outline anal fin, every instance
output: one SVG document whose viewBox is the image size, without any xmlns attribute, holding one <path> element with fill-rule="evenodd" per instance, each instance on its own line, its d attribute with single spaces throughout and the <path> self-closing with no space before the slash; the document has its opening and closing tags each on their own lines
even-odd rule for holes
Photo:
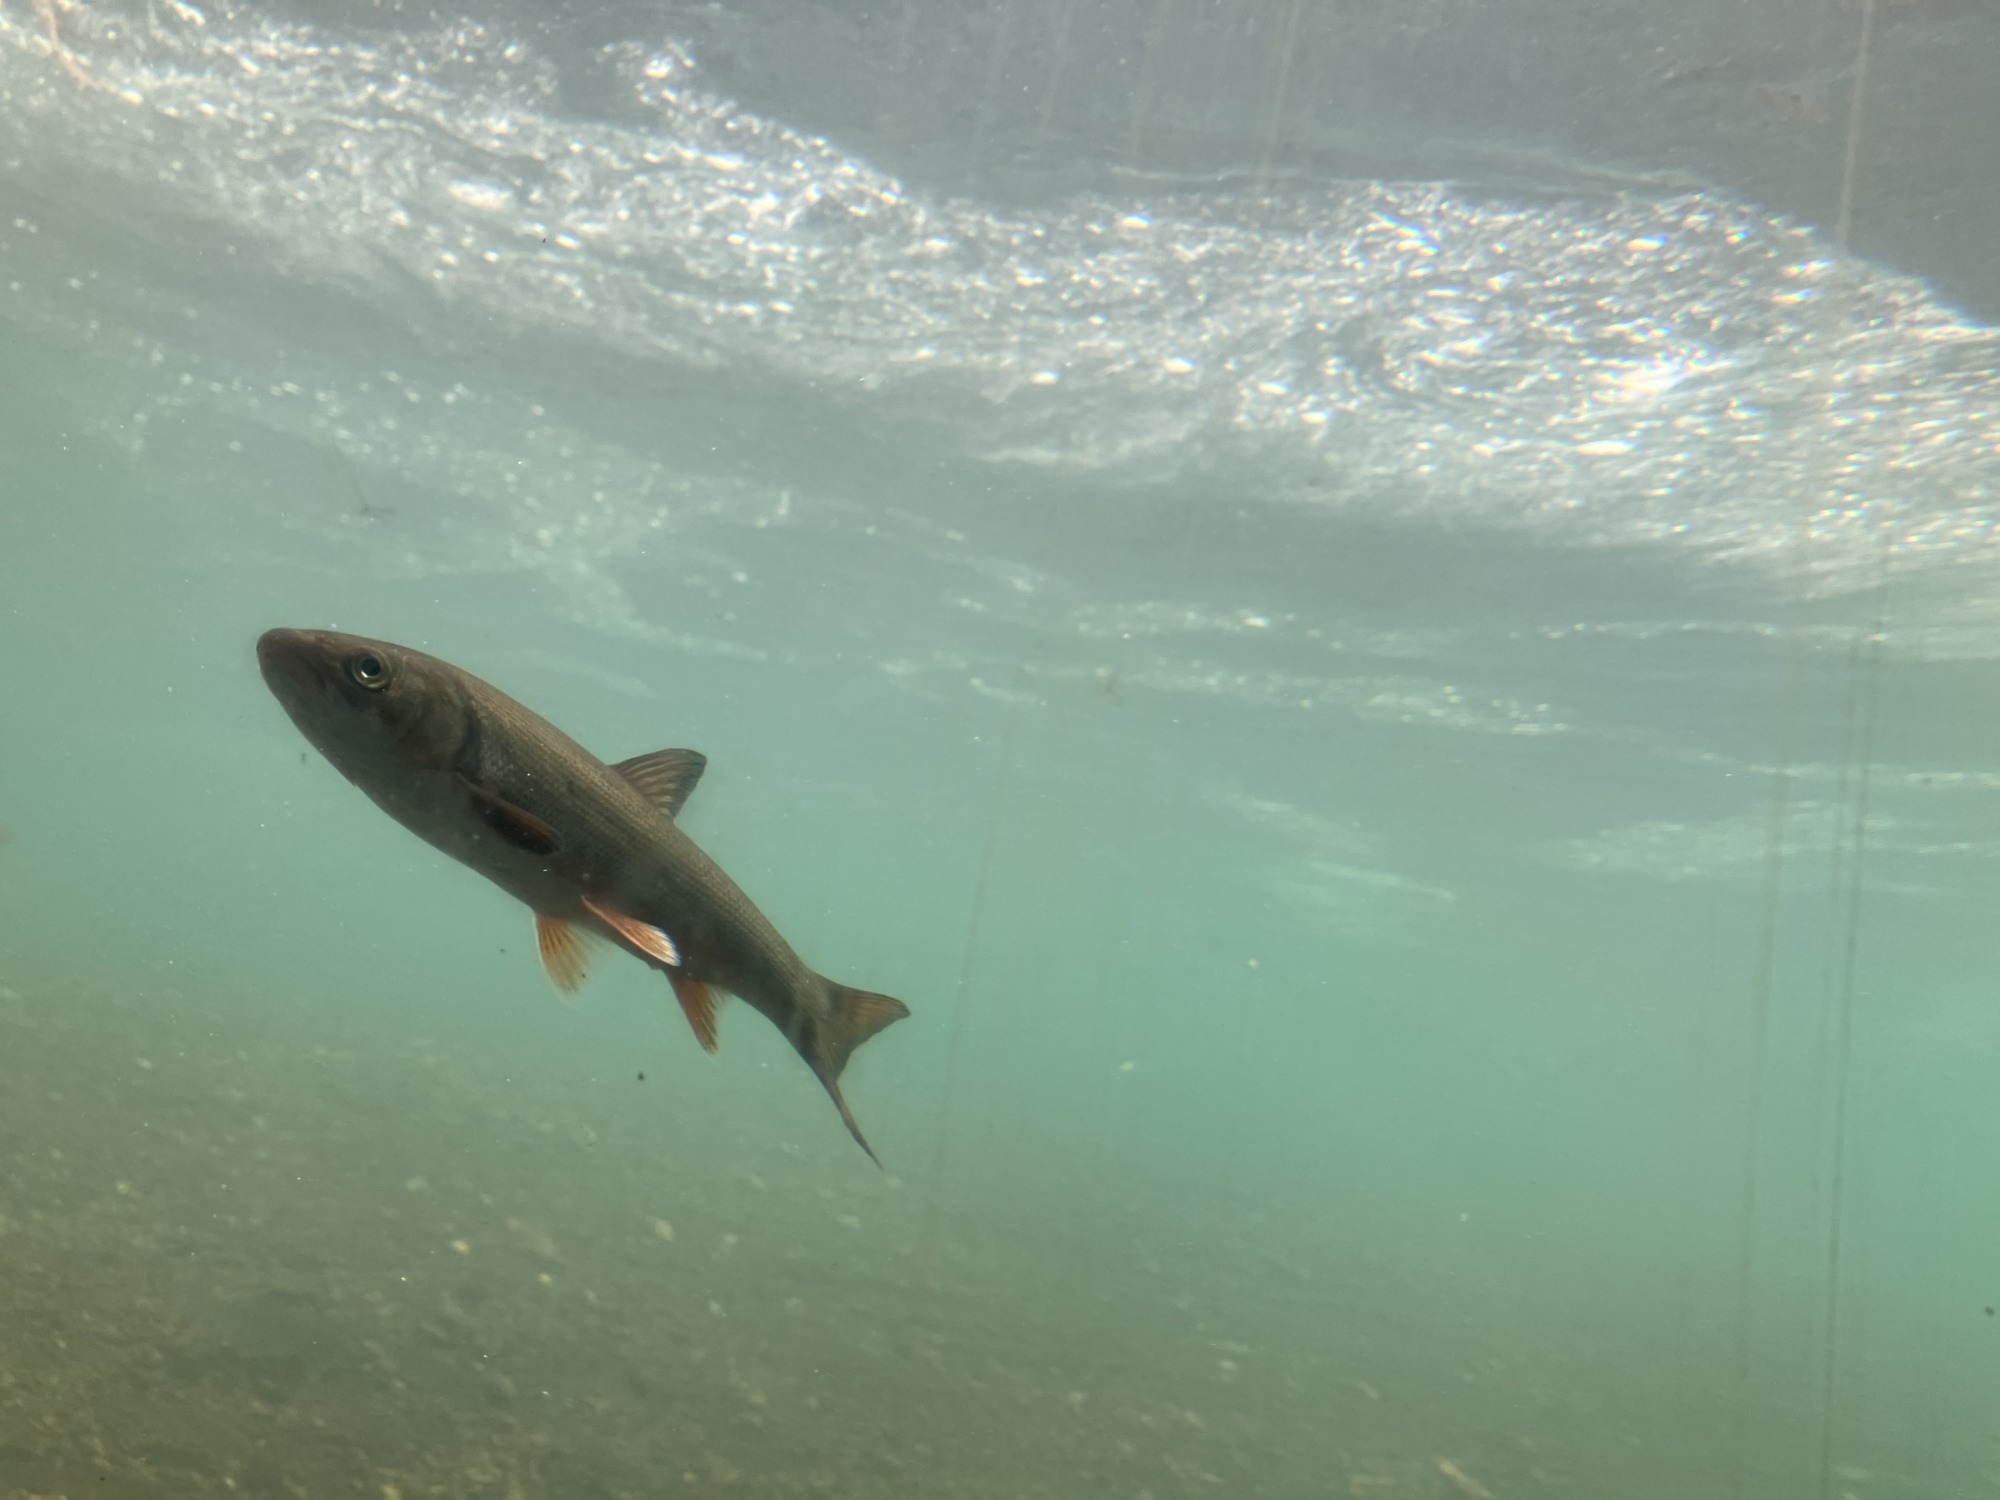
<svg viewBox="0 0 2000 1500">
<path fill-rule="evenodd" d="M 718 1046 L 718 1035 L 715 994 L 708 985 L 680 970 L 673 970 L 668 976 L 678 1000 L 698 1040 L 706 1051 L 714 1053 Z"/>
<path fill-rule="evenodd" d="M 552 981 L 564 996 L 573 995 L 586 980 L 589 960 L 582 932 L 569 922 L 538 912 L 536 916 L 537 941 L 541 960 Z"/>
<path fill-rule="evenodd" d="M 664 930 L 618 911 L 586 895 L 583 899 L 585 907 L 635 948 L 664 965 L 678 967 L 682 961 L 679 952 L 673 940 Z"/>
</svg>

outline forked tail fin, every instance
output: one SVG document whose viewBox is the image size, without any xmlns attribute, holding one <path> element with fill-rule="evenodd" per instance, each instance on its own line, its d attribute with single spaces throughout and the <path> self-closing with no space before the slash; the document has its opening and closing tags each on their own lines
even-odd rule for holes
<svg viewBox="0 0 2000 1500">
<path fill-rule="evenodd" d="M 818 1026 L 808 1045 L 799 1048 L 836 1105 L 850 1133 L 871 1159 L 881 1165 L 857 1124 L 839 1088 L 839 1079 L 855 1049 L 881 1030 L 910 1014 L 906 1005 L 891 997 L 827 981 L 828 1018 Z"/>
</svg>

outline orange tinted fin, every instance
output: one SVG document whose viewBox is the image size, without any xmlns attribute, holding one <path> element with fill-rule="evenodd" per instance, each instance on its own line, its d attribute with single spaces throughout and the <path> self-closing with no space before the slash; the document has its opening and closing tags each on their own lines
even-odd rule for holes
<svg viewBox="0 0 2000 1500">
<path fill-rule="evenodd" d="M 628 916 L 586 896 L 582 904 L 634 947 L 662 964 L 678 967 L 681 961 L 679 952 L 671 937 L 661 929 Z"/>
<path fill-rule="evenodd" d="M 670 818 L 676 816 L 699 781 L 706 764 L 706 757 L 696 751 L 676 748 L 633 757 L 615 764 L 612 768 Z"/>
<path fill-rule="evenodd" d="M 879 1031 L 911 1014 L 903 1003 L 883 994 L 854 989 L 828 981 L 830 1014 L 804 1037 L 799 1048 L 837 1107 L 841 1117 L 854 1139 L 879 1167 L 880 1162 L 861 1131 L 839 1087 L 839 1078 L 855 1049 Z"/>
<path fill-rule="evenodd" d="M 573 994 L 586 980 L 588 969 L 588 956 L 582 934 L 576 927 L 561 919 L 536 913 L 536 926 L 539 951 L 544 967 L 557 988 L 565 995 Z"/>
<path fill-rule="evenodd" d="M 673 970 L 668 976 L 680 1004 L 698 1040 L 707 1052 L 714 1053 L 719 1045 L 714 992 L 704 983 L 679 970 Z"/>
</svg>

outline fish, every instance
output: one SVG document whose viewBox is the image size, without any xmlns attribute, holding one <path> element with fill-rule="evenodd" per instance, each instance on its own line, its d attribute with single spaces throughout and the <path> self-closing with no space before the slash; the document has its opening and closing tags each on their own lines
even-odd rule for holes
<svg viewBox="0 0 2000 1500">
<path fill-rule="evenodd" d="M 533 911 L 540 958 L 559 991 L 573 993 L 588 975 L 591 939 L 605 941 L 664 973 L 701 1047 L 718 1049 L 717 998 L 737 995 L 777 1026 L 822 1084 L 855 1142 L 880 1165 L 843 1095 L 839 1080 L 856 1048 L 911 1012 L 899 999 L 835 982 L 810 968 L 738 886 L 675 821 L 708 764 L 700 752 L 673 747 L 607 765 L 548 721 L 485 681 L 437 657 L 394 643 L 331 630 L 273 628 L 259 637 L 256 652 L 263 680 L 307 741 L 381 809 L 422 839 L 486 877 Z"/>
</svg>

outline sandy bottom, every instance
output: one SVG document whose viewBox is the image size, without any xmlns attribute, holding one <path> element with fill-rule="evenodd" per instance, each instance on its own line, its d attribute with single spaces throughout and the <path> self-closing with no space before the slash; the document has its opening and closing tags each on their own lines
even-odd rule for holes
<svg viewBox="0 0 2000 1500">
<path fill-rule="evenodd" d="M 1478 1500 L 1483 1489 L 1578 1493 L 1516 1441 L 1444 1454 L 1415 1408 L 1382 1398 L 1394 1372 L 1289 1333 L 1283 1297 L 1268 1301 L 1266 1325 L 1224 1316 L 1198 1276 L 1169 1271 L 1107 1205 L 1078 1233 L 967 1214 L 872 1168 L 821 1184 L 813 1155 L 726 1133 L 662 1154 L 658 1088 L 467 1040 L 396 1036 L 298 1002 L 251 1008 L 176 994 L 134 994 L 15 975 L 0 993 L 0 1496 L 497 1496 L 572 1500 L 661 1494 L 1090 1497 L 1404 1495 Z"/>
</svg>

